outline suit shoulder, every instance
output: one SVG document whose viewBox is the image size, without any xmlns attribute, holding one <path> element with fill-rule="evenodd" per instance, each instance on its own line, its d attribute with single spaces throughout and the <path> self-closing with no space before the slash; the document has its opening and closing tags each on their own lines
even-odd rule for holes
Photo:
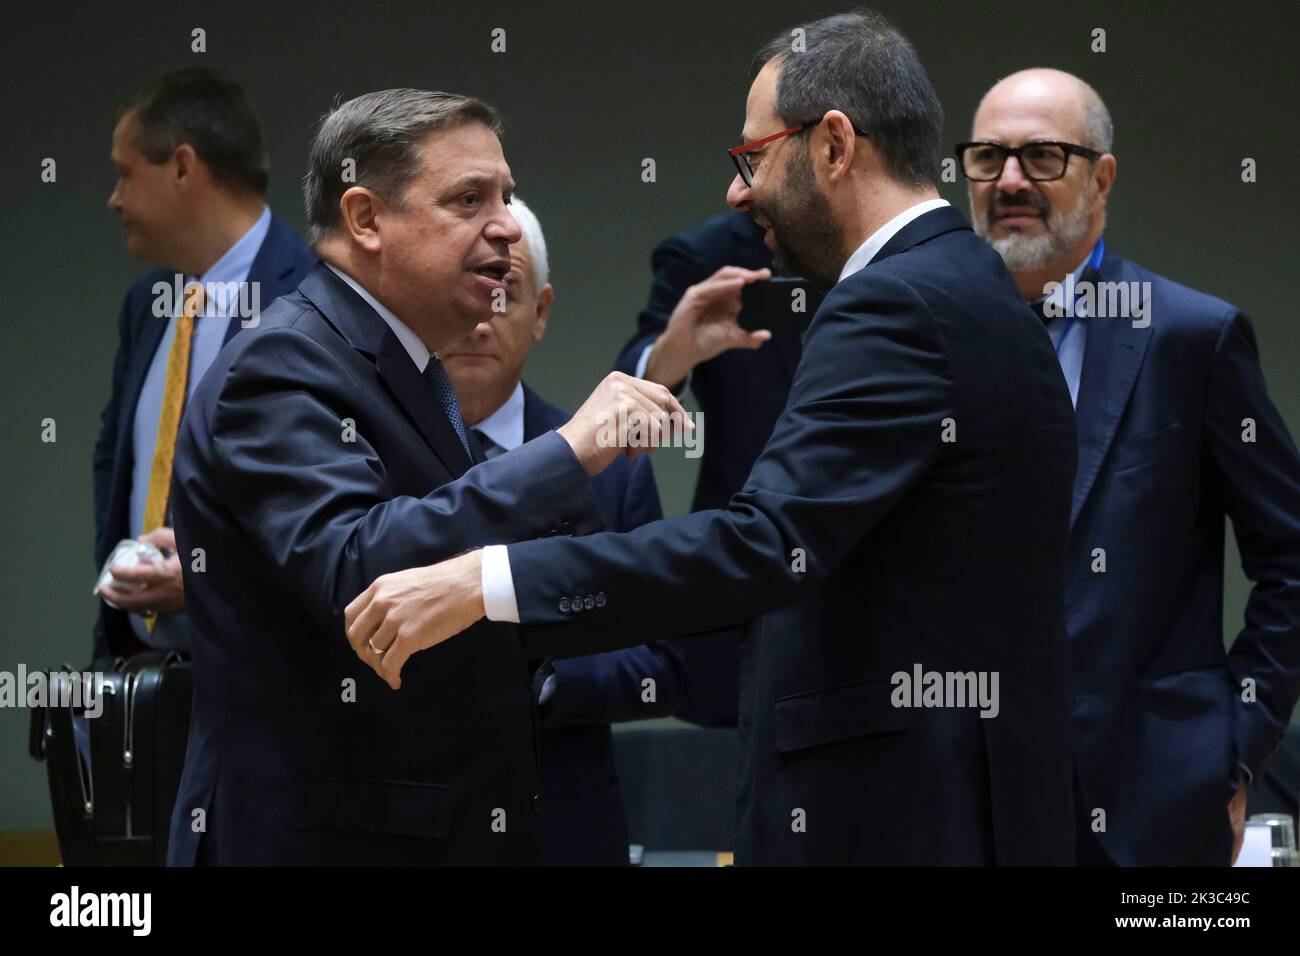
<svg viewBox="0 0 1300 956">
<path fill-rule="evenodd" d="M 1194 289 L 1153 271 L 1135 262 L 1116 256 L 1114 266 L 1103 270 L 1102 281 L 1114 281 L 1150 283 L 1149 290 L 1150 312 L 1150 323 L 1158 339 L 1169 336 L 1191 336 L 1211 349 L 1216 347 L 1226 325 L 1242 311 L 1223 299 Z"/>
<path fill-rule="evenodd" d="M 267 238 L 274 236 L 276 241 L 285 245 L 291 250 L 295 271 L 305 275 L 315 263 L 317 256 L 305 242 L 298 233 L 276 214 L 272 211 L 271 228 Z"/>
<path fill-rule="evenodd" d="M 134 314 L 151 314 L 153 302 L 156 296 L 155 287 L 160 283 L 164 283 L 170 288 L 176 280 L 176 274 L 160 267 L 151 270 L 131 283 L 124 297 L 126 307 Z"/>
<path fill-rule="evenodd" d="M 231 382 L 254 378 L 267 381 L 321 381 L 333 355 L 342 361 L 342 347 L 350 348 L 342 337 L 324 320 L 311 302 L 296 291 L 276 299 L 261 315 L 257 325 L 241 331 L 224 346 L 203 384 L 219 391 Z"/>
</svg>

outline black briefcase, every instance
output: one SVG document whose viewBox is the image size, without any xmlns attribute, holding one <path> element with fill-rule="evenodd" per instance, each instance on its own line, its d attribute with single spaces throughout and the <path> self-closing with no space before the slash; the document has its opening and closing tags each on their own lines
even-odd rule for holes
<svg viewBox="0 0 1300 956">
<path fill-rule="evenodd" d="M 192 704 L 191 661 L 177 652 L 150 651 L 128 658 L 101 658 L 92 664 L 93 679 L 99 689 L 98 717 L 85 717 L 86 695 L 72 692 L 70 681 L 82 679 L 76 672 L 51 672 L 47 706 L 33 709 L 30 745 L 31 756 L 46 763 L 56 829 L 63 863 L 68 866 L 165 866 L 171 813 L 182 773 Z"/>
</svg>

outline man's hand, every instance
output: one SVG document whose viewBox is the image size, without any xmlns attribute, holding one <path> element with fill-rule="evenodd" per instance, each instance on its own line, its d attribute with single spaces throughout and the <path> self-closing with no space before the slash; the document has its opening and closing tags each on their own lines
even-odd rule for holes
<svg viewBox="0 0 1300 956">
<path fill-rule="evenodd" d="M 739 326 L 737 318 L 742 306 L 742 290 L 748 283 L 770 279 L 770 269 L 750 270 L 735 266 L 725 266 L 704 281 L 688 288 L 672 314 L 665 330 L 652 348 L 645 371 L 646 379 L 672 387 L 683 381 L 696 365 L 728 350 L 738 348 L 756 349 L 771 338 L 770 330 L 747 331 Z"/>
<path fill-rule="evenodd" d="M 133 567 L 111 566 L 110 571 L 114 579 L 125 584 L 142 585 L 138 590 L 123 590 L 105 586 L 98 589 L 112 603 L 129 612 L 143 615 L 182 612 L 185 608 L 182 572 L 179 557 L 175 552 L 176 542 L 173 528 L 160 527 L 140 536 L 139 540 L 152 544 L 165 554 L 165 559 L 162 563 L 148 564 L 143 563 Z"/>
<path fill-rule="evenodd" d="M 431 566 L 419 567 L 380 576 L 345 609 L 348 641 L 358 656 L 395 690 L 401 688 L 401 669 L 411 654 L 434 646 L 468 628 L 484 616 L 481 582 L 482 550 L 475 550 Z"/>
<path fill-rule="evenodd" d="M 1233 835 L 1233 845 L 1231 863 L 1235 864 L 1243 845 L 1246 813 L 1246 783 L 1244 774 L 1238 773 L 1239 788 L 1229 802 L 1227 809 Z"/>
<path fill-rule="evenodd" d="M 665 386 L 612 371 L 600 384 L 569 421 L 556 430 L 569 444 L 589 476 L 601 473 L 623 452 L 632 458 L 647 452 L 664 441 L 674 428 L 695 429 L 681 405 Z"/>
</svg>

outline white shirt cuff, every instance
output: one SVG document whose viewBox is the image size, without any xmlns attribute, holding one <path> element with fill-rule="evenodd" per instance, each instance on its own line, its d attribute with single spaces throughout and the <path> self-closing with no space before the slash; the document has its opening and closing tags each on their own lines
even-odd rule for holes
<svg viewBox="0 0 1300 956">
<path fill-rule="evenodd" d="M 649 358 L 655 343 L 653 342 L 645 347 L 635 367 L 634 377 L 644 379 L 646 369 L 648 365 Z M 685 393 L 689 388 L 693 372 L 687 374 L 680 387 L 674 394 L 679 397 Z"/>
<path fill-rule="evenodd" d="M 485 616 L 488 620 L 515 623 L 520 623 L 514 586 L 509 562 L 507 545 L 492 545 L 483 548 L 481 563 L 481 587 Z"/>
</svg>

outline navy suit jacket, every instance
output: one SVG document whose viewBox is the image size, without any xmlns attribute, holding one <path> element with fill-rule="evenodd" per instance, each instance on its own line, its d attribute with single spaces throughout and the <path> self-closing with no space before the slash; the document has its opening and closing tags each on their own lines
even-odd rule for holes
<svg viewBox="0 0 1300 956">
<path fill-rule="evenodd" d="M 1102 282 L 1150 282 L 1149 325 L 1136 328 L 1128 318 L 1089 318 L 1077 409 L 1079 461 L 1073 497 L 1066 610 L 1072 648 L 1071 673 L 1080 813 L 1089 824 L 1097 808 L 1106 811 L 1101 842 L 1115 861 L 1127 865 L 1228 865 L 1232 841 L 1226 810 L 1241 762 L 1257 777 L 1282 736 L 1300 690 L 1300 456 L 1265 388 L 1252 324 L 1237 308 L 1155 274 L 1107 250 L 1099 272 Z M 1254 581 L 1242 631 L 1226 654 L 1223 637 L 1224 518 L 1231 518 L 1245 573 Z M 1246 679 L 1253 681 L 1253 700 L 1243 700 Z M 1105 573 L 1099 569 L 1097 549 L 1104 549 Z"/>
<path fill-rule="evenodd" d="M 541 759 L 544 806 L 539 823 L 545 865 L 628 866 L 627 818 L 616 773 L 610 723 L 670 716 L 678 709 L 685 689 L 681 654 L 675 642 L 662 642 L 593 655 L 550 661 L 545 671 L 555 674 L 555 694 L 541 710 Z M 607 530 L 626 532 L 663 517 L 649 457 L 633 459 L 621 457 L 591 482 Z M 524 385 L 524 437 L 527 442 L 565 423 L 571 416 Z M 648 678 L 654 681 L 652 696 L 641 683 Z"/>
<path fill-rule="evenodd" d="M 101 424 L 93 456 L 95 530 L 94 561 L 97 572 L 119 540 L 135 535 L 129 524 L 134 456 L 132 437 L 136 408 L 145 378 L 169 322 L 153 316 L 154 283 L 170 281 L 174 274 L 160 268 L 136 281 L 125 296 L 118 319 L 119 343 L 113 366 L 111 396 L 101 415 Z M 247 281 L 261 283 L 260 301 L 264 304 L 295 289 L 316 259 L 298 236 L 281 220 L 273 214 L 269 229 L 249 271 Z M 110 654 L 129 655 L 143 649 L 132 630 L 127 613 L 100 601 L 94 635 L 94 658 Z M 230 318 L 226 342 L 241 329 L 240 318 Z"/>
<path fill-rule="evenodd" d="M 720 509 L 739 491 L 764 447 L 785 404 L 801 352 L 801 342 L 784 324 L 773 327 L 773 339 L 757 350 L 729 350 L 694 368 L 690 388 L 704 416 L 707 438 L 700 464 L 692 510 Z M 648 301 L 638 319 L 638 331 L 619 354 L 616 369 L 633 375 L 643 350 L 662 334 L 673 311 L 688 288 L 729 264 L 756 270 L 772 266 L 772 254 L 762 241 L 763 233 L 749 214 L 735 212 L 712 217 L 699 226 L 665 239 L 652 253 L 653 279 Z M 740 628 L 682 643 L 690 683 L 680 716 L 705 725 L 736 725 L 737 713 Z"/>
<path fill-rule="evenodd" d="M 194 705 L 184 771 L 173 816 L 168 862 L 295 865 L 540 863 L 536 722 L 527 664 L 514 625 L 483 623 L 468 640 L 447 642 L 412 659 L 395 693 L 358 659 L 345 639 L 345 606 L 381 574 L 436 562 L 488 543 L 599 529 L 604 524 L 585 471 L 561 436 L 548 433 L 502 457 L 472 466 L 431 385 L 383 320 L 340 278 L 319 263 L 301 284 L 226 345 L 194 394 L 181 426 L 173 475 L 174 518 L 193 630 Z M 188 556 L 203 548 L 201 567 Z"/>
<path fill-rule="evenodd" d="M 973 234 L 961 213 L 949 207 L 925 213 L 898 232 L 869 265 L 832 288 L 809 327 L 787 407 L 741 492 L 725 508 L 652 523 L 630 533 L 511 544 L 509 555 L 522 622 L 570 626 L 523 636 L 531 653 L 567 652 L 729 624 L 764 615 L 741 648 L 740 749 L 736 850 L 738 864 L 1068 864 L 1073 860 L 1067 648 L 1062 609 L 1076 438 L 1069 394 L 1047 334 L 1023 301 L 998 255 Z M 974 706 L 902 707 L 897 676 L 928 672 L 998 676 L 997 715 L 985 719 Z M 566 596 L 594 594 L 593 607 Z"/>
</svg>

